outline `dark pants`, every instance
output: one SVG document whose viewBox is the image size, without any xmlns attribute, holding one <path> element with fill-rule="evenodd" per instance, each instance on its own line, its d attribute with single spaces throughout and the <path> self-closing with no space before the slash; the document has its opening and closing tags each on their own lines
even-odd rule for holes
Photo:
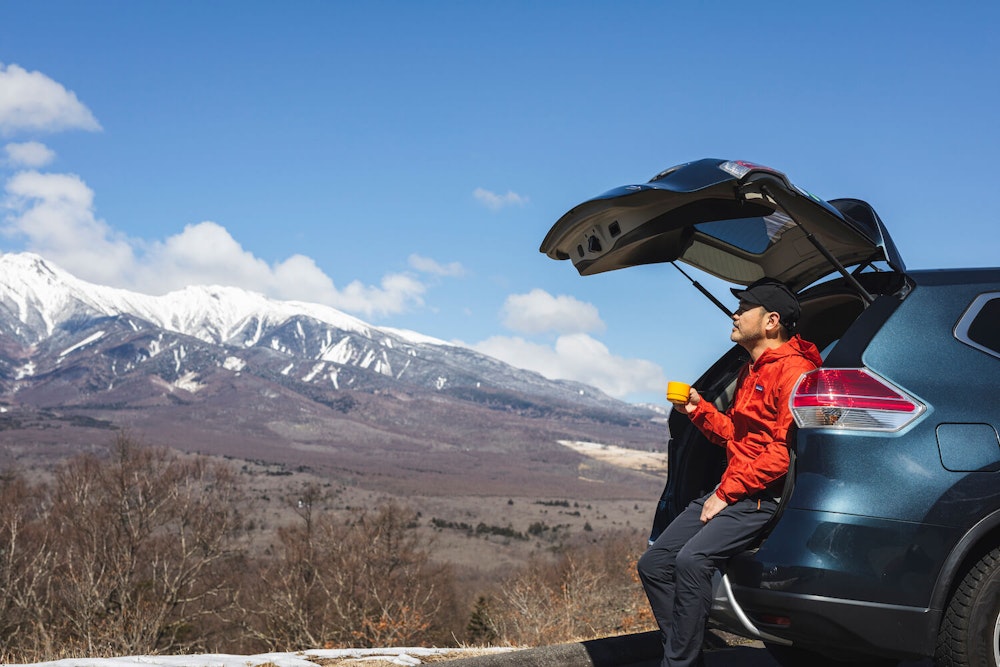
<svg viewBox="0 0 1000 667">
<path fill-rule="evenodd" d="M 712 601 L 712 581 L 715 570 L 730 557 L 751 545 L 760 531 L 775 512 L 778 503 L 773 499 L 748 498 L 728 506 L 706 523 L 700 522 L 700 515 L 707 496 L 693 502 L 671 522 L 639 560 L 638 572 L 654 615 L 662 634 L 664 648 L 663 667 L 686 667 L 699 664 L 705 625 Z"/>
</svg>

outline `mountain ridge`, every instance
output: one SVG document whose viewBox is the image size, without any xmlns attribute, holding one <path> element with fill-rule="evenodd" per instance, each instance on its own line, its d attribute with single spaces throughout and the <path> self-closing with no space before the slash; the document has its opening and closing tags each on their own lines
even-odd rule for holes
<svg viewBox="0 0 1000 667">
<path fill-rule="evenodd" d="M 559 440 L 589 440 L 648 449 L 663 439 L 654 410 L 620 402 L 585 384 L 544 378 L 533 371 L 519 369 L 465 347 L 410 331 L 377 327 L 327 306 L 272 299 L 234 287 L 190 287 L 157 297 L 86 283 L 33 254 L 0 255 L 0 440 L 17 439 L 25 453 L 72 451 L 109 429 L 132 428 L 193 450 L 240 457 L 270 458 L 283 463 L 348 469 L 362 478 L 381 473 L 398 485 L 413 488 L 407 469 L 426 482 L 435 477 L 435 464 L 458 486 L 476 486 L 449 457 L 458 452 L 476 452 L 465 463 L 473 469 L 488 458 L 498 470 L 509 469 L 512 474 L 575 484 L 581 457 L 556 444 Z M 607 467 L 602 473 L 612 485 L 626 482 L 629 475 Z M 406 464 L 387 472 L 383 456 Z M 509 459 L 511 454 L 528 455 L 523 461 Z"/>
<path fill-rule="evenodd" d="M 240 288 L 220 286 L 191 286 L 158 297 L 87 283 L 56 267 L 37 255 L 22 253 L 0 255 L 0 308 L 13 315 L 0 321 L 9 327 L 11 320 L 19 321 L 23 327 L 15 327 L 13 334 L 29 344 L 37 344 L 53 336 L 59 327 L 70 329 L 104 318 L 123 318 L 136 330 L 143 327 L 139 319 L 166 331 L 194 337 L 207 343 L 238 349 L 253 348 L 269 331 L 271 347 L 292 357 L 371 368 L 386 375 L 394 375 L 394 366 L 388 362 L 388 350 L 396 346 L 410 347 L 410 353 L 418 346 L 429 346 L 492 365 L 492 371 L 514 367 L 460 345 L 403 329 L 375 326 L 328 306 L 298 301 L 278 301 Z M 550 384 L 566 388 L 584 398 L 597 396 L 615 402 L 594 387 L 569 381 L 549 380 L 532 371 L 516 369 L 517 373 L 532 376 L 529 385 L 540 386 Z M 332 338 L 333 329 L 371 340 L 384 349 L 351 349 L 349 337 Z M 330 326 L 323 337 L 305 336 L 302 317 Z M 295 324 L 295 331 L 288 331 L 289 324 Z M 282 342 L 291 342 L 290 346 L 281 348 Z M 38 276 L 34 281 L 25 276 Z"/>
</svg>

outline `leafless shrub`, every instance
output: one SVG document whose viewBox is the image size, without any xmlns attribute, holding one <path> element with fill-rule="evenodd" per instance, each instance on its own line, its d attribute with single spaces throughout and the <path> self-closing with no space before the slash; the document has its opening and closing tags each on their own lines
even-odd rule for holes
<svg viewBox="0 0 1000 667">
<path fill-rule="evenodd" d="M 390 502 L 373 513 L 359 512 L 346 522 L 329 515 L 315 516 L 304 511 L 302 523 L 280 531 L 282 554 L 255 574 L 254 581 L 242 597 L 245 629 L 266 647 L 273 650 L 318 646 L 383 646 L 433 643 L 435 638 L 448 635 L 441 622 L 452 603 L 450 575 L 446 567 L 430 563 L 427 549 L 414 530 L 414 513 Z"/>
<path fill-rule="evenodd" d="M 27 656 L 51 656 L 56 643 L 61 654 L 101 655 L 165 651 L 195 646 L 204 636 L 194 630 L 202 616 L 211 613 L 227 593 L 227 563 L 240 557 L 238 544 L 242 523 L 239 483 L 228 468 L 203 458 L 183 459 L 163 449 L 143 447 L 128 435 L 118 435 L 109 461 L 88 454 L 71 460 L 57 471 L 54 482 L 36 497 L 33 509 L 4 504 L 3 540 L 15 547 L 5 552 L 5 571 L 21 571 L 19 578 L 4 586 L 5 600 L 16 607 L 15 626 L 2 635 L 4 653 L 18 652 Z M 27 520 L 32 536 L 27 545 L 16 543 Z"/>
<path fill-rule="evenodd" d="M 39 488 L 29 485 L 21 475 L 9 474 L 0 479 L 0 662 L 5 662 L 10 646 L 26 644 L 51 646 L 51 638 L 40 611 L 43 607 L 48 581 L 47 572 L 52 564 L 52 551 L 46 535 L 39 528 L 38 516 L 43 512 L 43 497 Z"/>
<path fill-rule="evenodd" d="M 635 574 L 635 565 L 643 547 L 635 534 L 604 534 L 595 542 L 579 542 L 568 545 L 555 559 L 537 556 L 496 590 L 493 595 L 478 602 L 470 628 L 494 637 L 496 642 L 517 645 L 541 645 L 603 636 L 652 628 L 652 617 Z"/>
<path fill-rule="evenodd" d="M 393 501 L 368 511 L 333 513 L 320 487 L 312 484 L 294 497 L 295 524 L 280 528 L 274 551 L 251 557 L 245 541 L 245 526 L 254 523 L 241 482 L 227 465 L 144 446 L 125 433 L 116 437 L 108 457 L 82 455 L 63 464 L 48 483 L 31 484 L 15 472 L 0 477 L 0 662 L 31 662 L 69 657 L 188 651 L 285 650 L 331 646 L 444 645 L 459 642 L 536 645 L 652 628 L 651 616 L 634 573 L 642 541 L 633 533 L 560 537 L 560 554 L 537 557 L 487 593 L 469 590 L 458 596 L 453 571 L 431 560 L 432 545 L 419 536 L 417 515 Z M 456 602 L 460 598 L 477 601 L 471 613 Z"/>
</svg>

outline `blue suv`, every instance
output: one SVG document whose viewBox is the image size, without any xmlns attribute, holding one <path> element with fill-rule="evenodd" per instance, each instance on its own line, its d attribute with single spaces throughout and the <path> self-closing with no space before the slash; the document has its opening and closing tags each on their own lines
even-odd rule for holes
<svg viewBox="0 0 1000 667">
<path fill-rule="evenodd" d="M 853 198 L 824 201 L 793 185 L 781 172 L 748 162 L 705 159 L 670 168 L 646 183 L 617 188 L 573 208 L 555 223 L 540 247 L 552 259 L 570 260 L 582 276 L 662 261 L 687 264 L 736 285 L 747 285 L 764 276 L 780 279 L 799 292 L 802 308 L 799 332 L 823 351 L 824 366 L 801 377 L 789 403 L 797 425 L 789 439 L 792 463 L 777 515 L 756 547 L 732 558 L 718 578 L 710 622 L 728 631 L 763 640 L 782 664 L 934 658 L 938 666 L 1000 665 L 1000 268 L 908 271 L 879 217 L 868 203 Z M 724 449 L 710 445 L 685 416 L 675 412 L 669 418 L 668 479 L 657 509 L 651 539 L 691 500 L 711 491 L 725 466 Z M 746 352 L 734 345 L 694 385 L 721 410 L 728 408 Z M 725 306 L 692 279 L 725 312 Z"/>
</svg>

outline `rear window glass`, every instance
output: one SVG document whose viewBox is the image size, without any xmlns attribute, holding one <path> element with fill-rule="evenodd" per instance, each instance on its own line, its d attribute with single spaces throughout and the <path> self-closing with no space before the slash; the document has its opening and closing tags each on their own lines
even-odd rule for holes
<svg viewBox="0 0 1000 667">
<path fill-rule="evenodd" d="M 700 232 L 740 249 L 755 254 L 762 254 L 772 245 L 779 240 L 783 232 L 794 225 L 793 221 L 785 215 L 779 212 L 763 217 L 759 217 L 721 220 L 697 224 L 696 227 Z"/>
<path fill-rule="evenodd" d="M 955 331 L 956 337 L 963 342 L 995 356 L 1000 357 L 1000 293 L 992 293 L 979 296 L 970 306 L 957 325 Z"/>
</svg>

